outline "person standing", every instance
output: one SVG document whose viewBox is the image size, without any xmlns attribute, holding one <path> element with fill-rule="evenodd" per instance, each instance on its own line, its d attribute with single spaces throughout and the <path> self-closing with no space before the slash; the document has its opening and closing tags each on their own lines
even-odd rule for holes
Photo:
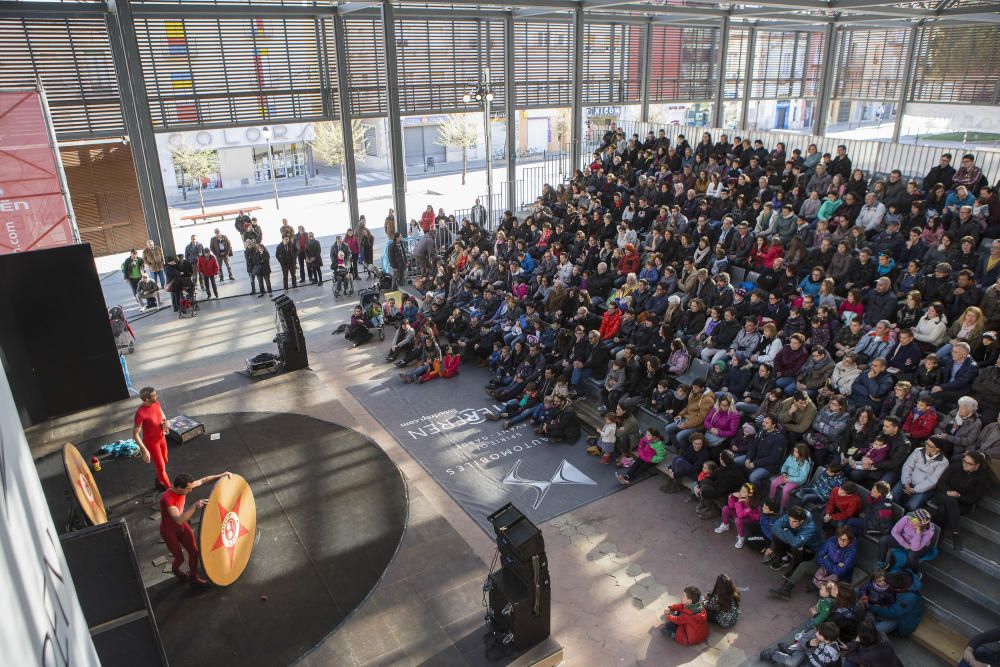
<svg viewBox="0 0 1000 667">
<path fill-rule="evenodd" d="M 218 299 L 218 294 L 216 282 L 216 275 L 218 275 L 220 270 L 217 260 L 210 250 L 206 249 L 198 261 L 198 270 L 201 277 L 202 286 L 206 292 L 206 296 L 210 298 L 213 292 L 216 299 Z"/>
<path fill-rule="evenodd" d="M 229 280 L 233 281 L 234 279 L 230 262 L 233 252 L 232 245 L 229 240 L 219 229 L 215 229 L 214 234 L 209 245 L 211 251 L 217 260 L 219 265 L 219 282 L 226 280 L 221 267 L 225 266 L 229 276 Z"/>
<path fill-rule="evenodd" d="M 394 231 L 388 255 L 388 260 L 393 272 L 393 290 L 401 289 L 405 284 L 406 254 L 406 250 L 400 233 Z"/>
<path fill-rule="evenodd" d="M 287 218 L 283 218 L 281 227 L 279 229 L 279 233 L 282 238 L 288 237 L 292 237 L 295 231 L 288 221 Z"/>
<path fill-rule="evenodd" d="M 314 237 L 314 233 L 309 232 L 305 251 L 310 281 L 314 284 L 318 283 L 320 286 L 323 284 L 322 271 L 323 264 L 322 259 L 322 249 L 319 240 Z"/>
<path fill-rule="evenodd" d="M 158 401 L 158 396 L 155 388 L 147 386 L 142 388 L 139 393 L 142 404 L 135 413 L 132 437 L 140 448 L 144 462 L 152 462 L 156 471 L 155 487 L 159 490 L 164 491 L 171 486 L 170 480 L 166 473 L 165 467 L 168 461 L 168 455 L 166 437 L 168 430 L 168 423 L 164 412 Z"/>
<path fill-rule="evenodd" d="M 393 209 L 389 209 L 388 213 L 384 221 L 384 230 L 387 239 L 392 239 L 396 232 L 396 223 L 395 214 Z"/>
<path fill-rule="evenodd" d="M 295 248 L 298 261 L 299 273 L 299 282 L 305 283 L 306 279 L 307 247 L 310 238 L 307 234 L 303 226 L 299 224 L 298 229 L 293 238 L 293 244 Z M 313 275 L 310 267 L 309 275 L 311 280 Z"/>
<path fill-rule="evenodd" d="M 244 239 L 247 240 L 252 240 L 256 243 L 262 243 L 262 230 L 255 216 L 245 228 Z"/>
<path fill-rule="evenodd" d="M 272 294 L 272 290 L 270 278 L 271 271 L 270 258 L 270 253 L 264 244 L 260 243 L 253 243 L 253 254 L 252 273 L 259 285 L 259 291 L 258 298 L 264 298 L 265 284 L 268 296 Z M 251 294 L 255 293 L 253 283 Z"/>
<path fill-rule="evenodd" d="M 472 223 L 482 228 L 485 226 L 487 213 L 479 198 L 476 198 L 475 203 L 470 210 L 469 216 Z"/>
<path fill-rule="evenodd" d="M 131 285 L 131 292 L 134 296 L 143 274 L 143 260 L 139 258 L 137 250 L 132 249 L 129 256 L 122 264 L 121 269 L 124 279 Z"/>
<path fill-rule="evenodd" d="M 278 246 L 276 250 L 275 256 L 281 266 L 284 288 L 286 292 L 288 289 L 289 274 L 291 277 L 293 288 L 297 288 L 296 263 L 296 247 L 292 244 L 292 235 L 283 236 L 282 241 Z"/>
<path fill-rule="evenodd" d="M 166 279 L 164 270 L 165 262 L 164 254 L 161 248 L 155 246 L 153 240 L 147 240 L 146 246 L 143 250 L 142 257 L 148 271 L 155 279 L 159 283 L 160 287 L 164 287 L 166 283 Z"/>
<path fill-rule="evenodd" d="M 360 246 L 358 238 L 355 234 L 353 229 L 348 229 L 345 235 L 344 244 L 349 248 L 350 256 L 351 274 L 355 280 L 359 278 L 358 269 L 358 261 L 360 253 Z"/>
<path fill-rule="evenodd" d="M 199 551 L 197 547 L 194 534 L 188 522 L 197 510 L 202 509 L 208 504 L 208 499 L 201 499 L 185 510 L 186 496 L 194 489 L 222 478 L 232 478 L 229 471 L 195 480 L 190 474 L 183 473 L 176 476 L 172 484 L 159 499 L 160 519 L 160 534 L 173 557 L 172 572 L 178 579 L 200 585 L 207 585 L 207 581 L 198 575 Z M 183 548 L 188 553 L 189 574 L 184 574 L 180 568 L 184 561 Z"/>
<path fill-rule="evenodd" d="M 364 224 L 364 218 L 362 215 L 362 223 L 358 231 L 358 235 L 360 251 L 360 261 L 369 273 L 370 278 L 371 267 L 374 263 L 374 237 Z"/>
<path fill-rule="evenodd" d="M 246 238 L 246 231 L 251 223 L 251 217 L 242 210 L 240 210 L 235 220 L 235 227 L 240 236 L 244 241 Z"/>
<path fill-rule="evenodd" d="M 190 238 L 190 242 L 185 248 L 184 255 L 184 259 L 192 265 L 193 273 L 192 280 L 197 284 L 199 279 L 197 265 L 198 259 L 203 255 L 204 249 L 203 245 L 197 241 L 196 236 L 192 235 Z"/>
</svg>

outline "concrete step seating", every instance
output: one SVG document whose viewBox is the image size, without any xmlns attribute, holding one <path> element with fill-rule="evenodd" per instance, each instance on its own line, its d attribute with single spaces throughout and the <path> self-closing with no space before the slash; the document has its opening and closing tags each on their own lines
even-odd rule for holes
<svg viewBox="0 0 1000 667">
<path fill-rule="evenodd" d="M 924 597 L 926 605 L 924 620 L 912 638 L 924 648 L 949 664 L 957 664 L 969 637 L 997 625 L 1000 614 L 1000 498 L 1000 490 L 993 486 L 988 495 L 962 523 L 963 551 L 954 551 L 949 535 L 940 534 L 938 557 L 921 564 Z M 573 404 L 583 424 L 597 432 L 603 424 L 603 418 L 598 411 L 601 383 L 595 379 L 585 383 L 585 396 Z M 869 576 L 878 557 L 877 541 L 866 536 L 860 543 L 858 561 L 853 583 L 857 585 Z M 641 405 L 634 413 L 641 429 L 654 426 L 662 430 L 669 421 Z M 688 383 L 695 377 L 705 377 L 708 365 L 695 359 L 687 373 L 677 379 L 677 383 Z M 664 475 L 675 454 L 668 451 L 666 459 L 655 468 Z M 897 504 L 894 515 L 899 519 L 906 511 Z M 690 490 L 694 482 L 685 479 L 682 484 Z"/>
</svg>

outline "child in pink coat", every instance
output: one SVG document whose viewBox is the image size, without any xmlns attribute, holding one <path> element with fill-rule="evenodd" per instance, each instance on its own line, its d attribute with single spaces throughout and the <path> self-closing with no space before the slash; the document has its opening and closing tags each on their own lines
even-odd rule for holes
<svg viewBox="0 0 1000 667">
<path fill-rule="evenodd" d="M 730 530 L 730 519 L 735 521 L 738 538 L 734 548 L 742 548 L 745 543 L 748 529 L 758 522 L 761 516 L 759 497 L 755 486 L 749 482 L 742 485 L 738 492 L 729 495 L 726 507 L 722 508 L 722 517 L 720 525 L 714 530 L 718 535 Z"/>
</svg>

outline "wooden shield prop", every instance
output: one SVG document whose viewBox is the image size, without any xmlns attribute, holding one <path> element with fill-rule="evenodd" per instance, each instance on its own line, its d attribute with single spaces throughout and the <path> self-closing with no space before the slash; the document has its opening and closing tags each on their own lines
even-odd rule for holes
<svg viewBox="0 0 1000 667">
<path fill-rule="evenodd" d="M 234 473 L 230 479 L 223 478 L 217 481 L 203 513 L 199 528 L 199 545 L 203 569 L 208 579 L 219 586 L 228 586 L 241 576 L 249 561 L 256 532 L 256 509 L 253 494 L 246 480 Z"/>
<path fill-rule="evenodd" d="M 102 497 L 89 467 L 76 447 L 70 443 L 66 443 L 63 449 L 63 460 L 66 473 L 75 498 L 88 522 L 92 525 L 97 525 L 107 523 L 107 513 Z"/>
</svg>

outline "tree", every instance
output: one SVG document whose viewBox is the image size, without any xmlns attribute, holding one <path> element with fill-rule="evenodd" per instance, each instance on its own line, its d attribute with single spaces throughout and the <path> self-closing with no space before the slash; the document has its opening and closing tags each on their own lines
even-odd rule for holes
<svg viewBox="0 0 1000 667">
<path fill-rule="evenodd" d="M 326 121 L 313 125 L 314 137 L 309 143 L 318 159 L 330 166 L 338 166 L 340 170 L 340 190 L 342 197 L 342 201 L 346 201 L 345 178 L 344 179 L 345 169 L 346 153 L 344 149 L 343 134 L 340 122 Z M 351 120 L 351 127 L 353 152 L 364 152 L 367 147 L 366 132 L 368 128 L 360 120 Z"/>
<path fill-rule="evenodd" d="M 203 192 L 203 181 L 217 172 L 217 158 L 214 149 L 194 148 L 183 145 L 171 148 L 172 159 L 175 166 L 181 169 L 183 177 L 184 173 L 197 184 L 201 208 L 201 212 L 205 214 L 205 206 Z"/>
<path fill-rule="evenodd" d="M 445 121 L 439 128 L 439 135 L 435 143 L 442 146 L 462 149 L 462 167 L 461 184 L 465 186 L 466 180 L 468 153 L 468 149 L 476 145 L 480 139 L 479 131 L 468 114 L 450 114 Z"/>
</svg>

